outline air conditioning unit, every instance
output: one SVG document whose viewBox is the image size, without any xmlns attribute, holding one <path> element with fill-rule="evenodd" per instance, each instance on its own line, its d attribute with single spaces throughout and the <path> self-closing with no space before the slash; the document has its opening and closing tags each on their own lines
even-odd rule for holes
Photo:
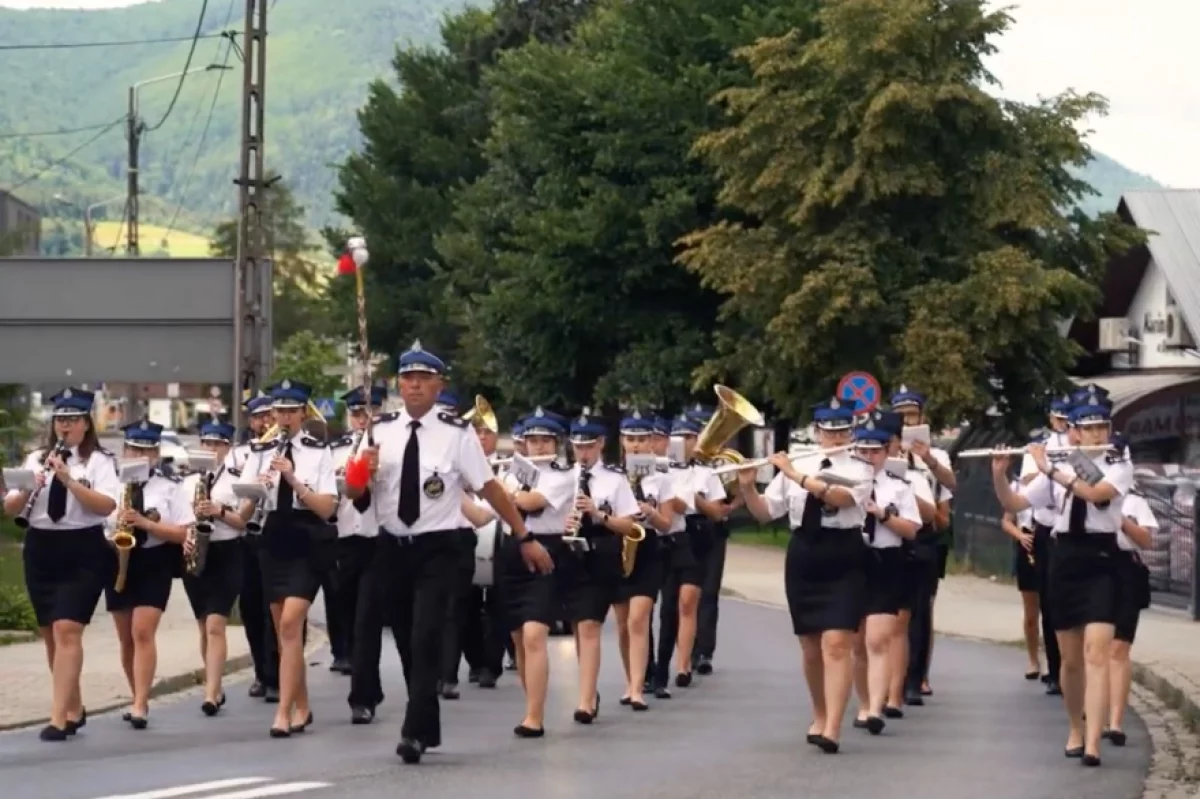
<svg viewBox="0 0 1200 799">
<path fill-rule="evenodd" d="M 1128 336 L 1128 323 L 1126 317 L 1099 318 L 1099 333 L 1098 352 L 1112 352 L 1127 351 L 1131 343 Z"/>
<path fill-rule="evenodd" d="M 1196 347 L 1195 341 L 1178 307 L 1168 309 L 1165 313 L 1165 325 L 1163 346 L 1169 348 L 1187 349 Z"/>
</svg>

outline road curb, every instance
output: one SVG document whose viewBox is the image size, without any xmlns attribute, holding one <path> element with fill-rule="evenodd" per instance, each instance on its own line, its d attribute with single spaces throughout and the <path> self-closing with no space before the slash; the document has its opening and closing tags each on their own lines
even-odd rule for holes
<svg viewBox="0 0 1200 799">
<path fill-rule="evenodd" d="M 159 678 L 151 689 L 150 696 L 152 700 L 179 693 L 203 685 L 204 675 L 203 669 L 194 669 L 183 673 Z M 324 629 L 314 624 L 309 624 L 309 639 L 304 655 L 306 660 L 326 645 L 328 640 Z M 223 674 L 227 677 L 235 676 L 249 669 L 252 665 L 251 655 L 247 654 L 228 659 Z M 0 732 L 5 732 L 49 724 L 49 716 L 36 719 L 4 724 L 0 724 Z M 89 717 L 103 714 L 129 705 L 129 699 L 88 707 Z"/>
</svg>

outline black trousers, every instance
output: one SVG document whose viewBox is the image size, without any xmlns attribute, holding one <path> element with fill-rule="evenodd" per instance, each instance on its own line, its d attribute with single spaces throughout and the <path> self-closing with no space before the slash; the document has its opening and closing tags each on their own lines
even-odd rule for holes
<svg viewBox="0 0 1200 799">
<path fill-rule="evenodd" d="M 458 549 L 457 566 L 446 608 L 446 616 L 442 634 L 442 660 L 441 679 L 444 683 L 457 684 L 459 668 L 465 647 L 465 636 L 471 611 L 471 598 L 473 583 L 476 535 L 473 529 L 455 531 L 456 543 Z"/>
<path fill-rule="evenodd" d="M 669 685 L 669 677 L 675 649 L 679 623 L 679 606 L 678 602 L 680 586 L 678 573 L 668 569 L 659 598 L 659 632 L 656 651 L 652 626 L 651 624 L 650 651 L 655 654 L 650 663 L 653 667 L 653 683 L 661 688 Z"/>
<path fill-rule="evenodd" d="M 1053 624 L 1051 609 L 1050 569 L 1051 551 L 1054 542 L 1050 526 L 1035 524 L 1034 537 L 1034 556 L 1042 634 L 1047 663 L 1047 674 L 1056 682 L 1060 679 L 1061 656 Z"/>
<path fill-rule="evenodd" d="M 711 659 L 715 653 L 719 612 L 719 601 L 728 542 L 728 532 L 718 529 L 712 543 L 712 547 L 700 564 L 703 582 L 698 611 L 698 622 L 695 651 L 693 659 L 704 657 Z"/>
<path fill-rule="evenodd" d="M 377 555 L 372 564 L 383 580 L 385 617 L 390 624 L 401 661 L 407 686 L 408 700 L 400 737 L 421 741 L 427 748 L 441 745 L 440 713 L 438 683 L 442 665 L 442 631 L 446 617 L 446 609 L 461 571 L 462 533 L 458 529 L 424 533 L 406 538 L 399 538 L 381 531 Z"/>
<path fill-rule="evenodd" d="M 506 643 L 512 641 L 506 630 L 497 590 L 494 586 L 485 588 L 472 585 L 467 598 L 466 622 L 463 632 L 463 654 L 470 669 L 477 671 L 486 670 L 496 677 L 502 673 Z"/>
<path fill-rule="evenodd" d="M 238 603 L 239 610 L 254 666 L 255 680 L 270 688 L 278 689 L 279 654 L 277 636 L 264 593 L 259 554 L 262 543 L 260 536 L 246 536 L 243 578 Z"/>
<path fill-rule="evenodd" d="M 357 612 L 360 584 L 375 551 L 375 539 L 356 535 L 339 538 L 336 543 L 336 565 L 332 578 L 325 583 L 326 617 L 331 650 L 334 660 L 349 660 L 354 650 L 355 623 Z"/>
<path fill-rule="evenodd" d="M 932 542 L 915 542 L 915 561 L 912 565 L 914 585 L 912 614 L 908 632 L 909 640 L 909 660 L 905 683 L 905 691 L 919 691 L 922 684 L 928 677 L 928 668 L 933 636 L 933 602 L 938 582 L 938 565 L 936 547 Z"/>
<path fill-rule="evenodd" d="M 378 538 L 364 538 L 369 543 L 362 547 L 363 568 L 358 581 L 353 626 L 352 645 L 349 656 L 351 667 L 351 688 L 347 699 L 349 706 L 374 709 L 384 701 L 380 672 L 383 628 L 388 615 L 387 604 L 389 598 L 387 587 L 390 578 L 385 569 L 378 564 L 381 542 L 388 533 L 380 531 Z"/>
</svg>

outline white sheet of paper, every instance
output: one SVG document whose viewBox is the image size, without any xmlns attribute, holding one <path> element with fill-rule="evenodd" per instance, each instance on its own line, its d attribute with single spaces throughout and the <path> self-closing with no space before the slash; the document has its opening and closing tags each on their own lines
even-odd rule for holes
<svg viewBox="0 0 1200 799">
<path fill-rule="evenodd" d="M 921 425 L 905 426 L 902 431 L 902 443 L 905 448 L 910 448 L 914 442 L 919 441 L 929 445 L 931 441 L 930 427 L 925 424 Z"/>
<path fill-rule="evenodd" d="M 149 479 L 150 473 L 150 463 L 148 459 L 144 458 L 134 458 L 136 459 L 120 460 L 118 466 L 118 472 L 119 478 L 122 483 L 144 483 Z"/>
<path fill-rule="evenodd" d="M 510 466 L 510 472 L 520 485 L 528 486 L 531 490 L 535 488 L 540 478 L 541 471 L 538 465 L 522 455 L 514 453 L 512 462 Z"/>
<path fill-rule="evenodd" d="M 885 467 L 885 471 L 890 475 L 897 478 L 902 479 L 906 478 L 908 470 L 908 464 L 906 459 L 902 458 L 895 458 L 889 457 L 886 462 Z"/>
<path fill-rule="evenodd" d="M 633 478 L 644 478 L 654 473 L 656 469 L 656 457 L 652 454 L 628 454 L 625 459 L 624 467 L 628 477 Z"/>
<path fill-rule="evenodd" d="M 216 454 L 208 450 L 188 450 L 189 469 L 192 471 L 207 472 L 215 471 L 217 467 L 217 461 Z"/>
<path fill-rule="evenodd" d="M 259 483 L 235 483 L 232 487 L 234 495 L 240 499 L 258 501 L 265 500 L 268 496 L 266 487 Z"/>
<path fill-rule="evenodd" d="M 852 488 L 858 485 L 860 481 L 840 474 L 833 470 L 822 470 L 816 475 L 818 479 L 830 485 Z"/>
<path fill-rule="evenodd" d="M 0 487 L 6 487 L 3 493 L 5 493 L 9 490 L 26 491 L 30 491 L 34 489 L 36 485 L 36 476 L 34 471 L 25 469 L 5 468 L 2 476 L 3 486 Z"/>
</svg>

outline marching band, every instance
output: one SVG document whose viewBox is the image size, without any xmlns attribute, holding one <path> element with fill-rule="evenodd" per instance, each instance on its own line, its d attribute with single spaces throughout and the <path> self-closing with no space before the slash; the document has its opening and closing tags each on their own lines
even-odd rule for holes
<svg viewBox="0 0 1200 799">
<path fill-rule="evenodd" d="M 511 458 L 496 459 L 499 430 L 495 414 L 482 397 L 461 417 L 445 387 L 446 363 L 416 342 L 399 357 L 397 385 L 404 409 L 382 414 L 387 389 L 366 384 L 345 394 L 348 434 L 328 442 L 306 426 L 311 389 L 287 378 L 246 403 L 250 439 L 238 445 L 236 429 L 216 421 L 203 425 L 192 471 L 181 480 L 158 466 L 162 427 L 143 420 L 126 426 L 122 458 L 101 448 L 91 419 L 92 395 L 74 387 L 56 395 L 47 445 L 29 455 L 4 498 L 4 511 L 25 525 L 25 576 L 53 678 L 53 705 L 42 740 L 66 741 L 87 723 L 79 687 L 83 634 L 103 593 L 116 627 L 133 700 L 124 718 L 135 730 L 148 728 L 157 623 L 180 576 L 198 626 L 205 677 L 201 712 L 211 718 L 222 711 L 227 625 L 237 600 L 256 669 L 249 694 L 276 705 L 270 737 L 290 738 L 313 725 L 303 652 L 309 608 L 320 590 L 325 596 L 333 671 L 350 676 L 350 723 L 370 724 L 385 696 L 379 668 L 384 627 L 390 627 L 402 663 L 407 701 L 396 753 L 408 764 L 443 744 L 440 701 L 458 699 L 459 663 L 465 655 L 471 683 L 495 688 L 508 649 L 526 701 L 513 732 L 522 739 L 545 736 L 549 634 L 563 621 L 571 627 L 578 664 L 577 724 L 592 725 L 600 713 L 601 630 L 612 608 L 625 684 L 618 704 L 640 713 L 712 670 L 728 515 L 741 507 L 763 524 L 786 516 L 791 533 L 785 560 L 785 594 L 813 707 L 806 741 L 825 754 L 840 751 L 843 718 L 855 693 L 854 727 L 876 735 L 931 693 L 932 611 L 946 556 L 944 537 L 955 480 L 948 454 L 930 444 L 924 396 L 901 385 L 888 409 L 863 413 L 835 398 L 814 409 L 815 448 L 768 458 L 777 473 L 760 492 L 757 463 L 723 447 L 740 429 L 764 420 L 747 400 L 719 385 L 717 409 L 697 407 L 669 421 L 654 412 L 630 409 L 617 425 L 622 463 L 603 461 L 610 423 L 586 408 L 571 419 L 540 406 L 516 420 Z M 1038 616 L 1045 636 L 1048 694 L 1064 696 L 1067 757 L 1099 766 L 1101 739 L 1123 746 L 1122 718 L 1129 691 L 1129 651 L 1150 590 L 1138 550 L 1148 545 L 1154 517 L 1134 488 L 1132 466 L 1111 426 L 1111 403 L 1094 386 L 1050 403 L 1050 432 L 1025 448 L 988 451 L 1025 604 L 1031 680 L 1039 677 Z"/>
</svg>

